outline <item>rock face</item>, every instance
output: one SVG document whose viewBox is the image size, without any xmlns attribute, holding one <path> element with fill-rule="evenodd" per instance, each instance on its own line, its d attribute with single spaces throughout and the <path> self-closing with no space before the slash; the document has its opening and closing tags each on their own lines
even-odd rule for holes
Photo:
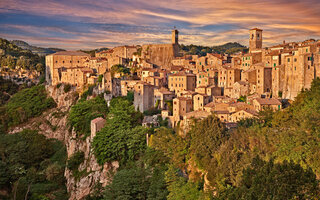
<svg viewBox="0 0 320 200">
<path fill-rule="evenodd" d="M 99 165 L 93 153 L 91 144 L 97 130 L 84 140 L 76 136 L 75 131 L 70 131 L 67 125 L 67 116 L 72 105 L 75 104 L 78 98 L 78 94 L 73 90 L 69 92 L 65 93 L 63 84 L 62 86 L 58 88 L 53 86 L 46 86 L 46 89 L 49 95 L 54 99 L 57 104 L 57 107 L 45 112 L 39 117 L 33 118 L 26 123 L 12 129 L 9 133 L 11 134 L 19 132 L 25 129 L 30 129 L 37 130 L 48 138 L 54 138 L 63 141 L 66 146 L 68 158 L 76 152 L 80 151 L 84 152 L 85 158 L 83 163 L 79 166 L 78 171 L 82 173 L 75 178 L 73 174 L 69 169 L 65 168 L 65 175 L 67 183 L 67 189 L 70 195 L 70 200 L 79 200 L 83 199 L 93 191 L 99 182 L 104 187 L 109 183 L 112 172 L 118 168 L 119 166 L 118 162 L 107 163 L 102 166 Z"/>
<path fill-rule="evenodd" d="M 69 139 L 66 144 L 68 157 L 69 157 L 74 153 L 78 151 L 84 152 L 85 157 L 85 161 L 79 166 L 78 170 L 84 174 L 82 177 L 74 177 L 71 171 L 66 168 L 65 172 L 65 176 L 67 180 L 67 188 L 70 194 L 70 200 L 78 199 L 77 200 L 83 199 L 93 191 L 96 185 L 96 184 L 100 183 L 104 188 L 111 180 L 111 175 L 119 166 L 118 162 L 106 163 L 102 166 L 99 165 L 92 151 L 91 143 L 94 136 L 87 137 L 86 140 L 76 139 L 76 134 L 73 130 Z"/>
</svg>

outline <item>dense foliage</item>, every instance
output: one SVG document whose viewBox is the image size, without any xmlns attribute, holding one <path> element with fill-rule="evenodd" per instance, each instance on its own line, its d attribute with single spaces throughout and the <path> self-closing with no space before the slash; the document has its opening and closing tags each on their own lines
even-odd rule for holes
<svg viewBox="0 0 320 200">
<path fill-rule="evenodd" d="M 4 190 L 9 192 L 9 196 L 0 196 L 1 199 L 14 199 L 14 195 L 18 199 L 39 199 L 40 197 L 43 199 L 66 199 L 68 198 L 65 185 L 64 170 L 66 158 L 66 150 L 62 143 L 56 140 L 49 140 L 35 131 L 27 130 L 22 131 L 22 132 L 10 135 L 2 135 L 0 142 L 0 190 Z"/>
<path fill-rule="evenodd" d="M 310 168 L 305 170 L 298 164 L 291 162 L 284 161 L 283 163 L 274 163 L 273 160 L 266 162 L 257 157 L 255 157 L 249 167 L 244 170 L 241 179 L 239 187 L 228 189 L 217 197 L 217 199 L 251 200 L 260 199 L 275 199 L 279 200 L 286 199 L 317 199 L 320 194 L 319 181 L 317 181 L 315 175 Z"/>
<path fill-rule="evenodd" d="M 141 163 L 123 169 L 116 173 L 111 184 L 107 187 L 104 195 L 104 199 L 109 200 L 118 200 L 122 199 L 133 200 L 142 200 L 146 199 L 153 200 L 165 200 L 168 194 L 164 177 L 165 170 L 159 167 L 153 168 L 149 166 L 145 167 L 145 165 Z"/>
<path fill-rule="evenodd" d="M 45 59 L 36 54 L 34 54 L 29 50 L 25 50 L 19 47 L 12 43 L 7 40 L 0 38 L 0 49 L 4 50 L 5 55 L 0 55 L 0 67 L 8 67 L 12 69 L 14 69 L 18 67 L 25 69 L 33 70 L 37 70 L 39 72 L 44 72 Z"/>
<path fill-rule="evenodd" d="M 106 125 L 94 138 L 93 145 L 95 154 L 99 163 L 102 164 L 106 162 L 114 161 L 118 160 L 121 164 L 135 159 L 138 154 L 145 149 L 145 135 L 147 132 L 147 130 L 139 125 L 142 119 L 141 120 L 142 115 L 134 109 L 133 105 L 125 98 L 114 98 L 110 103 L 109 113 L 107 119 Z"/>
<path fill-rule="evenodd" d="M 215 53 L 222 54 L 224 53 L 231 54 L 239 52 L 247 51 L 247 48 L 244 46 L 238 43 L 234 42 L 235 43 L 227 43 L 222 45 L 209 47 L 210 46 L 206 46 L 192 45 L 194 44 L 188 45 L 180 45 L 180 47 L 181 51 L 188 55 L 197 55 L 204 56 L 208 53 Z"/>
<path fill-rule="evenodd" d="M 98 117 L 102 117 L 105 118 L 108 111 L 108 108 L 106 103 L 104 99 L 100 97 L 97 97 L 86 101 L 85 100 L 81 101 L 71 107 L 68 118 L 68 123 L 71 129 L 74 128 L 74 129 L 79 136 L 83 136 L 85 137 L 89 135 L 90 135 L 90 126 L 91 120 L 92 120 Z"/>
<path fill-rule="evenodd" d="M 0 105 L 4 105 L 11 97 L 11 96 L 19 91 L 23 86 L 20 86 L 16 84 L 12 81 L 11 80 L 7 80 L 0 76 Z"/>
<path fill-rule="evenodd" d="M 53 99 L 48 97 L 44 85 L 40 85 L 25 89 L 24 89 L 13 95 L 9 101 L 4 107 L 0 108 L 0 115 L 4 131 L 8 126 L 18 125 L 22 123 L 33 117 L 39 116 L 44 111 L 50 108 L 52 108 L 56 105 Z"/>
<path fill-rule="evenodd" d="M 78 151 L 76 152 L 70 156 L 70 157 L 67 162 L 67 168 L 70 170 L 76 170 L 79 166 L 84 160 L 84 152 L 80 151 Z"/>
<path fill-rule="evenodd" d="M 111 73 L 113 78 L 114 74 L 118 73 L 122 76 L 126 75 L 130 75 L 130 68 L 125 67 L 124 65 L 118 64 L 117 65 L 113 65 L 111 68 Z"/>
<path fill-rule="evenodd" d="M 267 110 L 260 113 L 258 119 L 249 119 L 241 121 L 237 129 L 227 131 L 218 119 L 213 116 L 197 121 L 185 137 L 178 136 L 173 130 L 161 128 L 151 137 L 151 147 L 163 153 L 171 167 L 166 174 L 171 178 L 167 185 L 169 192 L 168 199 L 200 199 L 209 198 L 214 192 L 218 194 L 218 199 L 316 199 L 319 195 L 319 184 L 315 177 L 320 175 L 320 164 L 319 159 L 320 145 L 319 130 L 320 124 L 320 79 L 315 79 L 310 90 L 302 91 L 291 106 L 282 111 L 274 112 Z M 208 193 L 204 193 L 201 185 L 207 188 Z M 205 185 L 201 180 L 206 179 Z M 262 159 L 256 159 L 257 155 Z"/>
</svg>

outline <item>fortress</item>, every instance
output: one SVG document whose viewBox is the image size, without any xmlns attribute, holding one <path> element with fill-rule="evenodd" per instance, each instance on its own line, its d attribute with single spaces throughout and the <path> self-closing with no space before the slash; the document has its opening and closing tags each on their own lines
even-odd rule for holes
<svg viewBox="0 0 320 200">
<path fill-rule="evenodd" d="M 179 56 L 179 51 L 178 34 L 179 34 L 178 30 L 174 29 L 173 31 L 172 29 L 172 43 L 170 44 L 153 44 L 143 45 L 142 48 L 142 58 L 144 58 L 146 62 L 152 63 L 158 67 L 163 67 L 161 68 L 168 69 L 171 65 L 172 67 L 172 61 L 174 58 Z"/>
</svg>

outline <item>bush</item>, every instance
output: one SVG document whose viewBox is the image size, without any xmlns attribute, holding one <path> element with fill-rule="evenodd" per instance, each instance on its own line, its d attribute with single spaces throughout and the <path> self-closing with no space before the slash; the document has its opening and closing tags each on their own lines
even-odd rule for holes
<svg viewBox="0 0 320 200">
<path fill-rule="evenodd" d="M 90 127 L 91 120 L 92 120 L 98 117 L 103 117 L 104 119 L 107 113 L 108 109 L 108 108 L 106 103 L 103 98 L 97 97 L 96 98 L 88 100 L 89 101 L 81 101 L 79 102 L 75 105 L 71 107 L 68 118 L 68 123 L 71 129 L 74 128 L 75 132 L 76 130 L 77 135 L 82 135 L 85 137 L 89 135 L 91 130 Z"/>
<path fill-rule="evenodd" d="M 80 151 L 75 152 L 68 160 L 67 163 L 67 168 L 72 171 L 77 170 L 80 165 L 84 160 L 84 152 Z"/>
<path fill-rule="evenodd" d="M 151 116 L 159 114 L 161 114 L 161 110 L 160 110 L 156 108 L 150 108 L 150 109 L 143 112 L 143 114 L 147 116 Z"/>
<path fill-rule="evenodd" d="M 69 84 L 65 84 L 64 87 L 64 92 L 66 93 L 70 91 L 72 86 Z"/>
<path fill-rule="evenodd" d="M 10 126 L 19 124 L 27 121 L 29 118 L 36 117 L 42 114 L 42 112 L 48 109 L 56 106 L 56 104 L 52 98 L 47 98 L 47 94 L 44 85 L 39 85 L 31 88 L 25 89 L 20 91 L 13 96 L 5 107 L 6 108 L 6 112 L 8 119 L 8 125 Z"/>
</svg>

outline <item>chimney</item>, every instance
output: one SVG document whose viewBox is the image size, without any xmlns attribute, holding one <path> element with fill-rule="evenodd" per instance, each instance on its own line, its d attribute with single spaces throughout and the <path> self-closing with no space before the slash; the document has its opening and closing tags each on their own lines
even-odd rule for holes
<svg viewBox="0 0 320 200">
<path fill-rule="evenodd" d="M 283 40 L 283 44 L 285 44 L 285 40 Z"/>
</svg>

